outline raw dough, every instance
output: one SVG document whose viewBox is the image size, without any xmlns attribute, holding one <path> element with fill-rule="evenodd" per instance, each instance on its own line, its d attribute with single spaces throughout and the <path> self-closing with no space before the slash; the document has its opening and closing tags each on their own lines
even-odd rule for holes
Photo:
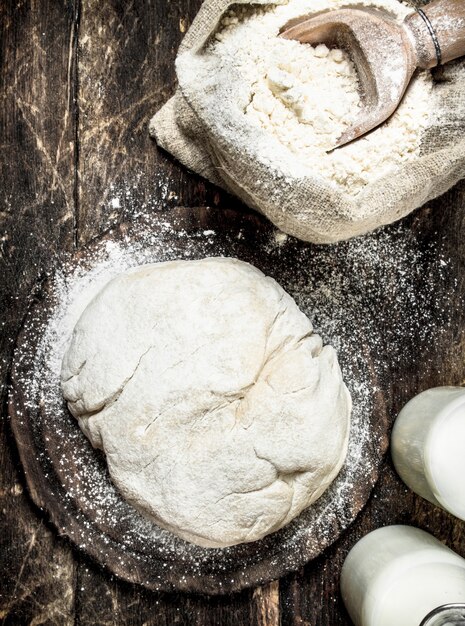
<svg viewBox="0 0 465 626">
<path fill-rule="evenodd" d="M 311 323 L 287 293 L 274 281 L 250 265 L 234 259 L 213 258 L 196 261 L 174 261 L 137 267 L 112 279 L 85 309 L 75 328 L 62 365 L 62 388 L 70 410 L 94 446 L 104 449 L 112 479 L 124 497 L 162 527 L 187 540 L 206 547 L 220 547 L 257 540 L 287 524 L 326 490 L 341 468 L 347 451 L 351 402 L 332 346 L 323 347 L 320 337 L 312 333 Z"/>
</svg>

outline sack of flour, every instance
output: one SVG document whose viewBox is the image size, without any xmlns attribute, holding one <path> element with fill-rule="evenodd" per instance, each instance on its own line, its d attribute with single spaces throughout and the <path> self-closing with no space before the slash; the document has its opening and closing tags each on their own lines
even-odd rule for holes
<svg viewBox="0 0 465 626">
<path fill-rule="evenodd" d="M 346 52 L 321 45 L 313 47 L 278 37 L 280 30 L 288 21 L 326 9 L 347 6 L 347 0 L 256 0 L 252 3 L 245 0 L 206 0 L 185 37 L 178 53 L 176 67 L 179 86 L 176 94 L 151 120 L 150 131 L 160 145 L 189 168 L 236 195 L 248 205 L 264 214 L 281 230 L 300 239 L 317 243 L 329 243 L 359 235 L 398 219 L 447 190 L 465 175 L 465 61 L 456 61 L 434 71 L 417 71 L 399 108 L 390 120 L 363 138 L 332 152 L 327 153 L 360 109 L 361 104 L 355 67 Z M 362 0 L 366 4 L 386 9 L 400 21 L 413 9 L 396 0 Z"/>
</svg>

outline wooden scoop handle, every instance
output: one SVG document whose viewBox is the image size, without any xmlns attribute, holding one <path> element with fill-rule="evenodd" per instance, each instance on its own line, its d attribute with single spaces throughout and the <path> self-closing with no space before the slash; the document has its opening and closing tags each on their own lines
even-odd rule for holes
<svg viewBox="0 0 465 626">
<path fill-rule="evenodd" d="M 465 0 L 434 0 L 406 18 L 404 25 L 413 43 L 417 58 L 418 67 L 425 69 L 434 67 L 465 55 Z"/>
</svg>

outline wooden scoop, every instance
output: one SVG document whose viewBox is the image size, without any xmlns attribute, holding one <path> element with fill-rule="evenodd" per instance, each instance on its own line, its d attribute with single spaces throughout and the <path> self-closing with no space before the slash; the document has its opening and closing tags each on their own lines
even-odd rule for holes
<svg viewBox="0 0 465 626">
<path fill-rule="evenodd" d="M 315 45 L 321 43 L 346 49 L 351 55 L 356 66 L 359 78 L 363 108 L 352 125 L 338 138 L 335 149 L 361 136 L 381 124 L 393 114 L 401 100 L 416 68 L 428 69 L 465 55 L 465 0 L 435 0 L 406 17 L 401 25 L 389 14 L 379 9 L 365 8 L 346 8 L 324 12 L 307 19 L 294 20 L 285 25 L 281 32 L 281 37 Z"/>
</svg>

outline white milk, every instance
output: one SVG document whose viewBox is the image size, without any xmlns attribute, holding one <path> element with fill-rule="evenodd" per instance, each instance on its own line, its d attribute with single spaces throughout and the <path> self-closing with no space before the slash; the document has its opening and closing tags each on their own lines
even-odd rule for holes
<svg viewBox="0 0 465 626">
<path fill-rule="evenodd" d="M 411 400 L 400 412 L 393 429 L 391 440 L 391 448 L 393 461 L 399 475 L 408 487 L 432 503 L 445 509 L 465 521 L 465 389 L 460 387 L 439 387 L 423 392 Z"/>
<path fill-rule="evenodd" d="M 409 526 L 389 526 L 369 533 L 354 546 L 347 557 L 341 575 L 341 593 L 347 609 L 356 626 L 419 626 L 423 619 L 434 609 L 445 604 L 465 602 L 465 560 L 424 531 Z"/>
<path fill-rule="evenodd" d="M 425 458 L 426 477 L 433 493 L 442 506 L 460 519 L 465 520 L 465 395 L 460 397 L 464 402 L 456 402 L 446 406 L 442 413 L 442 419 L 436 421 L 431 430 L 426 443 Z"/>
</svg>

